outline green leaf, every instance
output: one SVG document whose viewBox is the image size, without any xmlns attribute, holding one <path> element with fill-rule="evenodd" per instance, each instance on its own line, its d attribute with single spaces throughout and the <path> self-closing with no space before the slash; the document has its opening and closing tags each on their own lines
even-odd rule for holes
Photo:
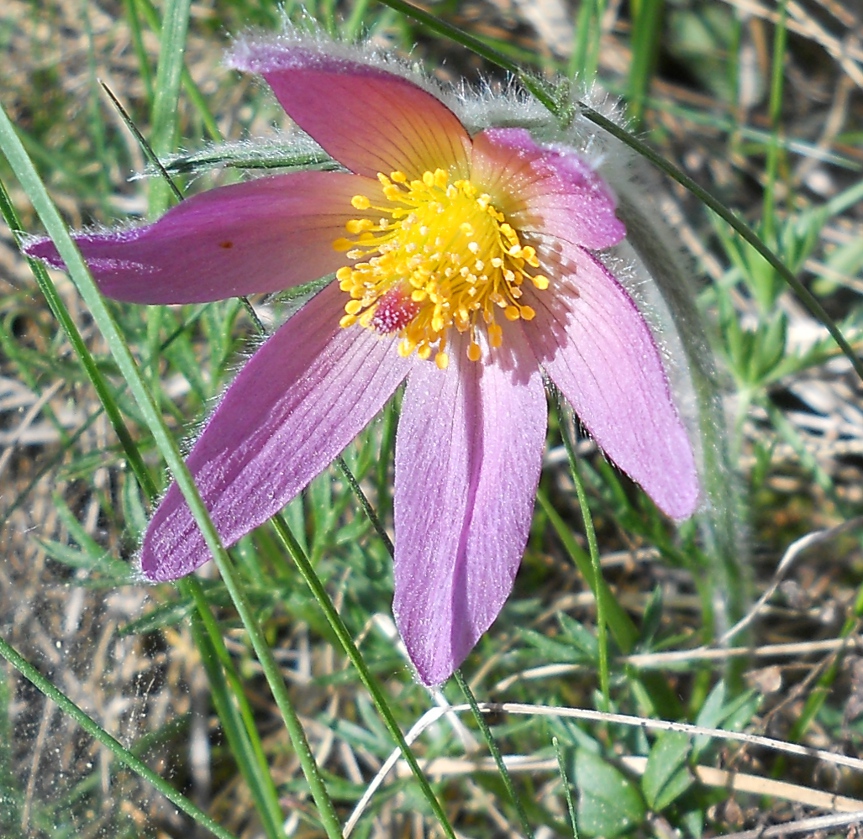
<svg viewBox="0 0 863 839">
<path fill-rule="evenodd" d="M 578 750 L 575 759 L 575 782 L 578 792 L 578 821 L 579 833 L 592 836 L 603 836 L 607 839 L 620 835 L 643 821 L 646 810 L 644 801 L 637 787 L 620 772 L 597 755 L 585 750 Z"/>
<path fill-rule="evenodd" d="M 152 148 L 157 157 L 165 156 L 174 151 L 178 130 L 178 120 L 177 116 L 180 82 L 184 60 L 191 0 L 174 0 L 165 4 L 161 26 L 161 39 L 152 112 Z M 170 203 L 170 186 L 160 179 L 151 182 L 150 211 L 151 217 L 156 217 L 166 210 Z"/>
<path fill-rule="evenodd" d="M 661 629 L 664 606 L 662 590 L 661 586 L 657 586 L 650 596 L 645 607 L 641 630 L 640 646 L 647 650 L 651 649 L 657 635 Z"/>
<path fill-rule="evenodd" d="M 238 143 L 215 144 L 206 146 L 201 150 L 172 155 L 162 161 L 165 171 L 172 175 L 196 174 L 218 168 L 259 169 L 307 169 L 336 170 L 339 165 L 310 143 L 306 144 L 290 141 L 286 138 L 284 142 L 275 141 L 270 143 L 245 141 Z M 152 167 L 148 167 L 145 174 L 154 175 L 159 171 Z"/>
<path fill-rule="evenodd" d="M 757 709 L 761 698 L 755 691 L 748 691 L 736 697 L 728 699 L 725 682 L 720 680 L 709 694 L 695 720 L 695 724 L 704 728 L 723 728 L 729 730 L 740 730 L 750 722 Z M 700 760 L 702 755 L 714 741 L 708 737 L 699 735 L 693 739 L 692 757 L 696 761 Z"/>
<path fill-rule="evenodd" d="M 693 779 L 686 763 L 691 744 L 688 736 L 678 732 L 668 732 L 659 737 L 649 754 L 646 768 L 642 780 L 642 790 L 648 805 L 654 812 L 662 811 L 691 786 Z"/>
<path fill-rule="evenodd" d="M 186 600 L 177 600 L 157 606 L 141 617 L 133 620 L 118 629 L 118 635 L 123 636 L 136 636 L 158 631 L 167 627 L 177 626 L 186 620 L 193 611 L 195 605 Z"/>
<path fill-rule="evenodd" d="M 582 661 L 585 657 L 591 663 L 597 663 L 599 658 L 599 648 L 596 636 L 581 623 L 575 620 L 561 611 L 556 617 L 563 633 L 560 637 L 572 646 L 577 652 L 577 659 Z"/>
</svg>

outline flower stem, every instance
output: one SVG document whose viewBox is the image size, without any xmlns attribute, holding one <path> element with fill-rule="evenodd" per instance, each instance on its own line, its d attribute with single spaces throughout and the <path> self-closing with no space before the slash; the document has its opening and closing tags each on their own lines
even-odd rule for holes
<svg viewBox="0 0 863 839">
<path fill-rule="evenodd" d="M 604 600 L 599 594 L 599 585 L 602 575 L 598 545 L 586 494 L 579 470 L 576 455 L 565 424 L 560 416 L 558 422 L 582 514 L 595 584 L 594 595 L 596 611 L 599 677 L 604 706 L 603 711 L 611 711 L 608 652 L 608 638 Z"/>
<path fill-rule="evenodd" d="M 356 668 L 361 680 L 368 691 L 383 721 L 411 769 L 442 828 L 449 839 L 455 839 L 455 834 L 446 814 L 430 786 L 403 735 L 382 691 L 366 665 L 349 632 L 314 568 L 281 515 L 277 515 L 270 521 L 278 536 L 290 554 L 337 637 L 344 651 Z"/>
<path fill-rule="evenodd" d="M 525 835 L 529 839 L 533 839 L 534 835 L 526 814 L 514 787 L 510 774 L 504 762 L 501 752 L 470 688 L 459 669 L 453 673 L 454 678 L 465 696 L 471 708 L 475 720 L 478 725 L 491 754 L 496 764 L 502 780 L 512 802 L 515 807 Z"/>
</svg>

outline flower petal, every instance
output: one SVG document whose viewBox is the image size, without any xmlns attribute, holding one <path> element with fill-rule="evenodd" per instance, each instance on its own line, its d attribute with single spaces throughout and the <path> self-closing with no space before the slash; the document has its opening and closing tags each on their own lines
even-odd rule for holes
<svg viewBox="0 0 863 839">
<path fill-rule="evenodd" d="M 472 162 L 472 179 L 488 191 L 509 222 L 518 230 L 552 236 L 592 249 L 602 249 L 616 244 L 625 236 L 625 227 L 615 214 L 615 199 L 609 187 L 599 174 L 572 151 L 542 147 L 536 144 L 527 130 L 520 128 L 494 128 L 483 131 L 474 138 L 474 152 Z"/>
<path fill-rule="evenodd" d="M 104 293 L 120 300 L 156 304 L 207 302 L 232 296 L 272 292 L 308 282 L 332 272 L 348 262 L 344 253 L 333 249 L 333 242 L 344 235 L 347 220 L 364 214 L 350 205 L 352 195 L 379 189 L 378 183 L 339 172 L 305 172 L 260 179 L 214 189 L 186 199 L 153 224 L 113 232 L 76 234 L 75 239 Z M 44 239 L 29 243 L 24 252 L 57 267 L 64 267 L 52 241 Z"/>
<path fill-rule="evenodd" d="M 263 75 L 290 117 L 334 158 L 351 171 L 371 177 L 400 170 L 410 178 L 418 178 L 425 172 L 441 168 L 465 177 L 471 140 L 456 116 L 435 96 L 403 76 L 349 57 L 334 55 L 315 43 L 296 44 L 253 40 L 240 43 L 229 58 L 230 66 Z"/>
<path fill-rule="evenodd" d="M 560 270 L 566 274 L 554 297 L 547 293 L 530 293 L 530 303 L 536 311 L 536 318 L 525 327 L 526 334 L 547 374 L 574 408 L 576 414 L 607 456 L 646 491 L 661 510 L 677 520 L 690 516 L 698 505 L 700 489 L 692 444 L 676 408 L 657 344 L 635 302 L 594 255 L 564 243 Z"/>
<path fill-rule="evenodd" d="M 463 660 L 498 614 L 510 592 L 528 536 L 545 438 L 547 407 L 541 377 L 527 346 L 517 346 L 519 358 L 528 362 L 528 369 L 507 370 L 497 361 L 467 362 L 456 340 L 451 347 L 450 366 L 444 373 L 429 361 L 418 364 L 410 374 L 402 405 L 396 444 L 395 479 L 395 595 L 393 608 L 399 630 L 421 678 L 427 684 L 441 684 Z M 509 345 L 520 340 L 514 333 Z"/>
<path fill-rule="evenodd" d="M 338 324 L 344 294 L 333 283 L 304 306 L 259 349 L 226 393 L 186 461 L 221 537 L 228 546 L 275 514 L 332 460 L 376 414 L 405 377 L 411 363 L 396 353 L 394 341 L 357 327 L 341 329 Z M 150 524 L 144 540 L 141 558 L 143 575 L 152 580 L 175 579 L 192 571 L 211 557 L 187 505 L 175 483 L 170 488 Z"/>
</svg>

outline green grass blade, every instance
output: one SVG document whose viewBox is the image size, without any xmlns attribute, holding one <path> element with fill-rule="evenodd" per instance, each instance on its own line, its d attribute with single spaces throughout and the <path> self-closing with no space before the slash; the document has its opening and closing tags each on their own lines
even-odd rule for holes
<svg viewBox="0 0 863 839">
<path fill-rule="evenodd" d="M 245 627 L 279 709 L 310 788 L 328 837 L 341 836 L 338 818 L 296 712 L 292 704 L 278 666 L 265 640 L 236 574 L 231 560 L 223 546 L 171 432 L 167 429 L 157 406 L 116 323 L 89 272 L 85 263 L 19 139 L 4 109 L 0 108 L 0 147 L 55 245 L 84 301 L 101 331 L 118 366 L 127 383 L 162 454 L 200 529 Z"/>
<path fill-rule="evenodd" d="M 848 342 L 835 322 L 828 314 L 819 301 L 788 268 L 751 228 L 717 199 L 668 161 L 612 121 L 585 105 L 580 105 L 584 115 L 645 158 L 694 195 L 728 225 L 749 244 L 773 267 L 811 313 L 828 331 L 845 356 L 849 359 L 858 376 L 863 380 L 863 361 Z"/>
<path fill-rule="evenodd" d="M 268 839 L 284 839 L 285 835 L 282 826 L 283 819 L 275 786 L 265 764 L 261 767 L 255 748 L 249 736 L 240 712 L 234 702 L 233 692 L 226 678 L 216 649 L 199 614 L 192 614 L 191 626 L 194 642 L 201 655 L 201 660 L 207 674 L 212 700 L 231 749 L 242 775 L 246 780 L 256 805 L 256 811 Z"/>
<path fill-rule="evenodd" d="M 198 617 L 206 633 L 202 641 L 206 646 L 199 645 L 203 657 L 209 649 L 221 663 L 238 707 L 246 738 L 231 741 L 238 742 L 251 753 L 251 759 L 237 754 L 237 760 L 253 796 L 263 806 L 260 816 L 270 836 L 282 836 L 279 814 L 278 796 L 269 773 L 266 758 L 243 687 L 197 579 L 192 577 L 179 582 L 182 593 L 196 602 Z M 115 432 L 121 440 L 127 458 L 139 483 L 151 501 L 155 500 L 158 491 L 127 428 L 110 386 L 105 380 L 63 302 L 41 263 L 31 260 L 31 265 L 38 283 L 51 309 L 69 339 L 100 399 Z M 20 231 L 19 221 L 3 184 L 0 181 L 0 211 L 16 236 Z M 230 719 L 222 718 L 223 724 L 226 728 L 232 724 Z M 88 419 L 88 425 L 97 418 L 95 414 Z M 162 346 L 168 345 L 174 336 L 170 336 Z M 278 832 L 272 832 L 272 825 L 276 826 Z M 217 688 L 214 683 L 213 689 L 215 698 Z M 34 480 L 42 478 L 41 471 Z M 21 495 L 26 496 L 29 486 Z"/>
<path fill-rule="evenodd" d="M 182 86 L 190 101 L 198 113 L 205 129 L 211 140 L 218 142 L 223 138 L 215 118 L 209 108 L 204 97 L 185 64 L 183 62 L 180 69 Z M 150 0 L 127 0 L 128 3 L 136 3 L 147 22 L 154 32 L 158 33 L 161 29 L 157 10 Z M 168 153 L 174 150 L 169 149 Z"/>
<path fill-rule="evenodd" d="M 601 24 L 605 6 L 604 0 L 584 0 L 579 6 L 575 34 L 575 42 L 568 66 L 568 76 L 571 81 L 580 79 L 583 84 L 589 84 L 597 72 L 599 61 L 599 50 L 601 38 Z"/>
<path fill-rule="evenodd" d="M 634 14 L 632 38 L 632 61 L 630 65 L 628 98 L 630 114 L 637 126 L 643 121 L 650 84 L 656 64 L 660 30 L 663 14 L 664 0 L 639 0 L 632 4 Z"/>
<path fill-rule="evenodd" d="M 560 429 L 569 463 L 570 473 L 573 479 L 583 520 L 594 580 L 598 581 L 603 580 L 597 538 L 583 482 L 581 478 L 573 445 L 562 418 L 558 414 L 558 425 Z M 600 687 L 605 704 L 604 711 L 611 711 L 607 623 L 605 605 L 606 598 L 598 596 L 599 588 L 597 584 L 595 591 L 597 638 Z"/>
<path fill-rule="evenodd" d="M 425 777 L 403 735 L 384 695 L 365 663 L 350 634 L 311 563 L 282 517 L 277 515 L 271 522 L 279 538 L 294 560 L 300 572 L 313 594 L 346 654 L 357 669 L 361 680 L 369 692 L 384 723 L 403 755 L 420 786 L 421 791 L 431 807 L 442 829 L 450 839 L 455 839 L 455 834 L 447 816 Z"/>
<path fill-rule="evenodd" d="M 138 64 L 138 71 L 144 86 L 146 100 L 152 105 L 154 90 L 154 84 L 151 70 L 144 42 L 144 38 L 139 18 L 135 9 L 135 0 L 123 0 L 126 12 L 126 20 L 130 27 L 133 45 Z"/>
<path fill-rule="evenodd" d="M 505 788 L 516 810 L 524 835 L 529 839 L 534 839 L 534 834 L 519 796 L 516 791 L 510 774 L 506 766 L 500 750 L 471 689 L 461 673 L 460 669 L 456 669 L 453 674 L 454 678 L 469 704 L 474 718 L 494 760 Z"/>
<path fill-rule="evenodd" d="M 31 259 L 30 265 L 38 285 L 52 313 L 62 327 L 93 385 L 102 404 L 105 408 L 109 420 L 123 447 L 131 466 L 142 485 L 149 485 L 151 495 L 155 495 L 156 488 L 130 434 L 111 390 L 98 368 L 95 361 L 42 263 Z M 4 184 L 0 180 L 0 211 L 16 238 L 22 233 L 18 219 Z M 0 108 L 0 127 L 6 115 Z M 21 152 L 26 155 L 22 147 Z"/>
<path fill-rule="evenodd" d="M 220 839 L 237 839 L 234 835 L 220 826 L 208 815 L 170 785 L 127 749 L 46 678 L 10 645 L 0 637 L 0 654 L 44 695 L 81 726 L 83 730 L 109 750 L 114 757 L 146 780 L 172 803 L 195 820 L 197 824 L 209 831 Z"/>
<path fill-rule="evenodd" d="M 157 157 L 167 156 L 175 150 L 178 129 L 177 116 L 180 82 L 185 53 L 185 45 L 191 0 L 167 0 L 161 27 L 161 39 L 152 110 L 152 130 L 151 145 Z M 169 188 L 163 181 L 157 179 L 152 182 L 149 199 L 149 210 L 151 218 L 161 215 L 169 205 Z"/>
<path fill-rule="evenodd" d="M 25 794 L 23 784 L 20 778 L 20 770 L 13 751 L 14 737 L 10 714 L 10 706 L 13 700 L 12 679 L 6 678 L 4 673 L 4 678 L 0 678 L 0 828 L 5 834 L 12 835 L 16 828 L 20 828 L 22 820 L 21 813 L 24 803 Z"/>
<path fill-rule="evenodd" d="M 779 0 L 778 9 L 778 18 L 774 34 L 769 110 L 771 133 L 767 149 L 765 176 L 764 203 L 762 214 L 762 235 L 767 242 L 774 244 L 776 235 L 775 222 L 777 181 L 780 158 L 781 145 L 779 140 L 780 122 L 783 106 L 782 102 L 784 83 L 787 36 L 786 19 L 786 0 Z"/>
<path fill-rule="evenodd" d="M 623 653 L 627 654 L 633 650 L 639 638 L 638 630 L 624 609 L 620 606 L 613 593 L 602 577 L 596 577 L 591 558 L 572 537 L 571 529 L 555 509 L 544 492 L 540 489 L 537 495 L 537 500 L 567 552 L 588 584 L 597 601 L 602 600 L 606 621 L 615 642 Z"/>
</svg>

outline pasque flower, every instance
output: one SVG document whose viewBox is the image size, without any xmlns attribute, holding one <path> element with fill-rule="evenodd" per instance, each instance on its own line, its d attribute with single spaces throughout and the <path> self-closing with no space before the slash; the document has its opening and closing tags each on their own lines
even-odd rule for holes
<svg viewBox="0 0 863 839">
<path fill-rule="evenodd" d="M 611 461 L 643 488 L 661 510 L 677 520 L 691 515 L 700 499 L 696 448 L 677 397 L 673 357 L 636 290 L 641 274 L 627 266 L 626 232 L 611 189 L 598 171 L 605 162 L 575 132 L 555 134 L 534 117 L 518 128 L 518 114 L 531 108 L 511 92 L 497 99 L 447 91 L 393 59 L 305 36 L 287 35 L 279 39 L 241 41 L 229 58 L 233 67 L 261 74 L 293 121 L 342 167 L 336 171 L 296 171 L 214 189 L 186 200 L 152 224 L 117 231 L 76 234 L 76 241 L 106 296 L 145 304 L 183 304 L 288 289 L 334 273 L 336 279 L 306 303 L 260 347 L 227 391 L 187 459 L 221 538 L 229 545 L 279 511 L 349 443 L 405 381 L 395 453 L 395 619 L 420 677 L 428 685 L 445 681 L 495 619 L 509 594 L 526 544 L 540 471 L 547 425 L 546 380 L 555 386 Z M 179 489 L 170 487 L 144 535 L 140 566 L 148 580 L 168 580 L 188 574 L 211 557 Z M 27 253 L 63 267 L 50 240 L 34 240 Z"/>
</svg>

